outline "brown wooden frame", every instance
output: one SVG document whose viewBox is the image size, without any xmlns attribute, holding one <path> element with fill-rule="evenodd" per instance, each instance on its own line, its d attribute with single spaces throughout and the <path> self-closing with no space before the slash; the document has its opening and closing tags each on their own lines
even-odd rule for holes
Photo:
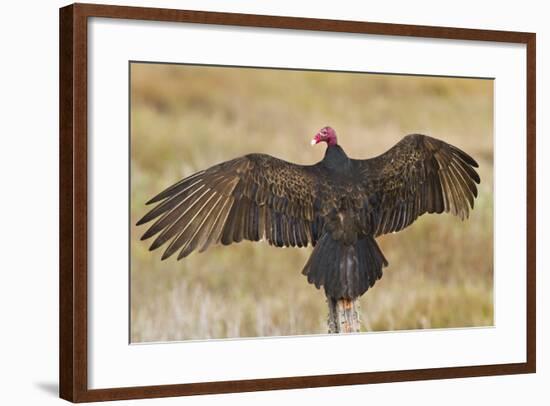
<svg viewBox="0 0 550 406">
<path fill-rule="evenodd" d="M 74 4 L 60 9 L 60 280 L 60 377 L 60 397 L 73 402 L 98 401 L 283 389 L 404 381 L 528 373 L 536 371 L 536 188 L 535 168 L 536 88 L 536 37 L 534 33 L 393 24 L 225 13 L 86 4 Z M 527 122 L 527 164 L 526 168 L 527 186 L 527 297 L 526 362 L 521 363 L 376 372 L 260 379 L 101 389 L 89 389 L 87 381 L 87 108 L 87 17 L 97 17 L 275 28 L 450 39 L 502 42 L 527 44 L 527 96 L 526 100 Z"/>
</svg>

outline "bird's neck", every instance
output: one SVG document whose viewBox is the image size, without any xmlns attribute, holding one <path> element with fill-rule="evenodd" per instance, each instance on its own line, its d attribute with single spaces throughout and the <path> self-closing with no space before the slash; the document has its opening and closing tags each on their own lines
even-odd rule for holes
<svg viewBox="0 0 550 406">
<path fill-rule="evenodd" d="M 351 161 L 350 160 L 342 148 L 339 145 L 336 144 L 332 145 L 328 145 L 323 162 L 328 169 L 333 170 L 339 172 L 345 172 L 350 170 Z"/>
</svg>

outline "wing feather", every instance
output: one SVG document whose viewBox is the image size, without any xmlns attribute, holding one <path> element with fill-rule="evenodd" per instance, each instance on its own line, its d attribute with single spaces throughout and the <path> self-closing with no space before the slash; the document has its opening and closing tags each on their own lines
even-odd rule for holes
<svg viewBox="0 0 550 406">
<path fill-rule="evenodd" d="M 271 244 L 278 246 L 306 246 L 317 242 L 322 226 L 319 182 L 322 176 L 320 165 L 305 166 L 293 164 L 264 154 L 250 154 L 212 167 L 189 176 L 169 187 L 151 199 L 146 204 L 157 204 L 136 223 L 140 225 L 154 221 L 142 236 L 143 240 L 156 236 L 150 247 L 151 251 L 167 244 L 161 259 L 167 258 L 178 252 L 178 260 L 196 250 L 205 251 L 210 245 L 220 243 L 225 245 L 244 240 L 257 241 L 264 238 Z"/>
<path fill-rule="evenodd" d="M 443 141 L 420 134 L 410 134 L 385 153 L 375 158 L 364 160 L 353 160 L 364 194 L 369 197 L 365 204 L 365 210 L 371 214 L 364 217 L 374 223 L 369 225 L 375 236 L 401 230 L 411 224 L 424 213 L 436 213 L 449 212 L 463 219 L 468 217 L 478 193 L 476 185 L 480 183 L 480 178 L 475 169 L 479 166 L 472 157 L 458 148 Z"/>
</svg>

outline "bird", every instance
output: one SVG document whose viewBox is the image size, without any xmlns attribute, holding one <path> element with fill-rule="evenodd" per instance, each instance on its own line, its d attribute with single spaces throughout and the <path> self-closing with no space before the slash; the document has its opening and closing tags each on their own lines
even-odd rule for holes
<svg viewBox="0 0 550 406">
<path fill-rule="evenodd" d="M 311 140 L 312 145 L 326 143 L 324 159 L 312 165 L 299 165 L 266 154 L 252 153 L 215 165 L 186 177 L 157 194 L 145 204 L 154 206 L 137 222 L 138 226 L 154 221 L 140 239 L 145 240 L 155 237 L 149 249 L 154 250 L 165 245 L 162 261 L 177 253 L 178 261 L 195 251 L 203 252 L 213 244 L 227 245 L 245 240 L 254 241 L 264 240 L 275 247 L 314 247 L 302 271 L 308 282 L 318 289 L 323 288 L 327 297 L 337 300 L 354 300 L 362 295 L 382 277 L 383 269 L 389 265 L 376 240 L 378 236 L 403 230 L 425 213 L 450 213 L 465 221 L 473 207 L 480 178 L 476 170 L 478 163 L 464 151 L 444 141 L 422 134 L 409 134 L 384 153 L 369 159 L 352 159 L 338 143 L 336 130 L 326 125 Z"/>
</svg>

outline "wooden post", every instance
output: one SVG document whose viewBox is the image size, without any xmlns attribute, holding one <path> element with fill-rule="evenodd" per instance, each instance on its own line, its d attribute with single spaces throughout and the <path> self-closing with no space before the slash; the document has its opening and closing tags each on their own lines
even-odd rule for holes
<svg viewBox="0 0 550 406">
<path fill-rule="evenodd" d="M 329 309 L 328 324 L 328 331 L 330 334 L 351 333 L 360 332 L 359 307 L 359 302 L 358 298 L 354 300 L 342 299 L 338 300 L 333 298 L 327 297 L 327 301 Z"/>
</svg>

